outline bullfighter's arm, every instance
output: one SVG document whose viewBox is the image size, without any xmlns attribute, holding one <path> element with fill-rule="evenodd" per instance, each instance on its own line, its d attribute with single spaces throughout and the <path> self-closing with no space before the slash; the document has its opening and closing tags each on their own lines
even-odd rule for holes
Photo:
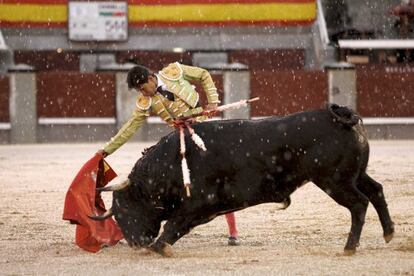
<svg viewBox="0 0 414 276">
<path fill-rule="evenodd" d="M 109 142 L 105 145 L 103 149 L 108 155 L 111 154 L 119 148 L 132 137 L 133 134 L 141 127 L 143 123 L 149 115 L 149 110 L 145 111 L 138 109 L 136 109 L 131 117 L 122 127 L 115 136 L 111 138 Z"/>
<path fill-rule="evenodd" d="M 196 81 L 201 83 L 206 94 L 207 98 L 208 104 L 218 105 L 220 102 L 216 87 L 209 72 L 205 69 L 198 67 L 184 65 L 180 64 L 180 65 L 183 70 L 183 74 L 184 78 L 190 81 Z"/>
</svg>

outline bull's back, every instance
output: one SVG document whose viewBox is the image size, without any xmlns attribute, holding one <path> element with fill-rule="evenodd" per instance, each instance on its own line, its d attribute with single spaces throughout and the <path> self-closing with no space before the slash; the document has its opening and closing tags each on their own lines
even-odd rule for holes
<svg viewBox="0 0 414 276">
<path fill-rule="evenodd" d="M 326 109 L 297 113 L 284 117 L 270 117 L 258 120 L 229 120 L 206 122 L 194 126 L 195 131 L 203 138 L 209 150 L 213 151 L 217 154 L 223 153 L 228 153 L 235 149 L 251 153 L 266 151 L 270 152 L 284 148 L 293 148 L 301 151 L 315 147 L 333 149 L 341 146 L 349 149 L 360 148 L 360 146 L 367 146 L 367 141 L 361 125 L 349 126 L 337 121 Z"/>
<path fill-rule="evenodd" d="M 285 192 L 289 193 L 306 180 L 312 180 L 313 176 L 324 175 L 332 175 L 338 166 L 347 167 L 354 169 L 366 166 L 368 155 L 368 144 L 356 126 L 345 125 L 339 122 L 326 110 L 314 110 L 316 111 L 303 112 L 280 118 L 273 117 L 257 120 L 229 120 L 205 122 L 192 126 L 204 142 L 208 151 L 204 152 L 193 143 L 186 130 L 186 154 L 194 188 L 192 194 L 194 198 L 204 195 L 197 193 L 225 193 L 225 189 L 241 191 L 237 198 L 244 200 L 252 194 L 244 191 L 247 187 L 252 190 L 256 190 L 258 194 L 263 194 L 263 189 L 267 189 L 270 182 L 288 183 Z M 182 179 L 179 135 L 177 130 L 163 138 L 148 154 L 142 165 L 150 167 L 152 172 L 167 190 L 181 192 L 182 188 Z"/>
<path fill-rule="evenodd" d="M 216 171 L 230 174 L 238 173 L 240 169 L 256 172 L 277 174 L 277 170 L 281 171 L 278 175 L 294 174 L 304 177 L 311 177 L 315 174 L 330 174 L 337 166 L 346 164 L 350 167 L 365 167 L 368 160 L 368 144 L 362 130 L 362 126 L 340 122 L 327 109 L 303 112 L 280 118 L 272 117 L 259 120 L 233 120 L 201 123 L 193 128 L 203 139 L 207 148 L 207 153 L 200 153 L 198 149 L 192 146 L 189 160 L 193 160 L 193 164 L 201 164 Z M 251 173 L 252 177 L 257 178 L 256 173 Z M 188 140 L 187 144 L 192 142 Z"/>
</svg>

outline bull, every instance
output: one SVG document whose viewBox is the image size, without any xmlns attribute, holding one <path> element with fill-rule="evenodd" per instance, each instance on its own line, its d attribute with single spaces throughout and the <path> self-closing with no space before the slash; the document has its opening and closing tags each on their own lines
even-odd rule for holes
<svg viewBox="0 0 414 276">
<path fill-rule="evenodd" d="M 183 185 L 183 178 L 180 166 L 179 133 L 175 131 L 164 137 L 154 146 L 144 151 L 143 155 L 136 163 L 126 181 L 118 185 L 101 188 L 101 191 L 113 191 L 113 203 L 111 211 L 104 215 L 94 219 L 104 219 L 113 214 L 129 246 L 148 247 L 163 255 L 169 256 L 172 252 L 170 247 L 194 227 L 209 222 L 217 216 L 263 203 L 283 203 L 285 208 L 289 206 L 291 193 L 306 183 L 312 182 L 325 192 L 335 201 L 349 210 L 351 214 L 351 227 L 344 250 L 347 255 L 354 254 L 359 242 L 368 204 L 372 203 L 378 214 L 382 226 L 384 239 L 387 243 L 392 239 L 394 231 L 393 223 L 390 217 L 382 186 L 368 175 L 366 171 L 369 157 L 369 145 L 362 121 L 356 113 L 345 107 L 331 105 L 326 108 L 293 114 L 282 118 L 273 117 L 257 120 L 229 120 L 205 122 L 193 125 L 194 129 L 206 143 L 207 151 L 202 151 L 186 136 L 187 151 L 186 155 L 191 173 L 191 197 L 187 197 Z M 166 221 L 162 232 L 159 236 L 162 221 Z"/>
</svg>

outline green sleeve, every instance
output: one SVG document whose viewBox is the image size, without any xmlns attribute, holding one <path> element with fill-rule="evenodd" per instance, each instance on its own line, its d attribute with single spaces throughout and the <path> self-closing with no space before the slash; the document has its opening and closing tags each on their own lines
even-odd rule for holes
<svg viewBox="0 0 414 276">
<path fill-rule="evenodd" d="M 184 78 L 190 81 L 197 81 L 201 83 L 204 90 L 206 94 L 208 103 L 220 103 L 219 98 L 217 91 L 217 90 L 210 74 L 207 70 L 199 67 L 189 66 L 181 64 L 180 65 L 183 70 L 183 74 Z"/>
<path fill-rule="evenodd" d="M 114 152 L 130 139 L 137 130 L 141 127 L 145 120 L 149 115 L 149 111 L 143 111 L 136 109 L 131 117 L 122 127 L 115 136 L 111 138 L 109 142 L 103 148 L 106 153 L 111 154 Z"/>
</svg>

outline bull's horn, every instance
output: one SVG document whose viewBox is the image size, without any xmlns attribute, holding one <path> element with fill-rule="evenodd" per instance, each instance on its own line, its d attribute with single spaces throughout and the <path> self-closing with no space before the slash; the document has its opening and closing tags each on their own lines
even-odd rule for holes
<svg viewBox="0 0 414 276">
<path fill-rule="evenodd" d="M 95 189 L 99 192 L 106 191 L 118 191 L 123 189 L 130 185 L 130 182 L 128 178 L 126 181 L 116 184 L 109 186 L 108 186 L 97 188 Z"/>
<path fill-rule="evenodd" d="M 113 214 L 112 208 L 111 208 L 108 210 L 103 214 L 99 216 L 90 216 L 88 215 L 89 218 L 93 220 L 100 221 L 102 221 L 112 216 Z"/>
</svg>

